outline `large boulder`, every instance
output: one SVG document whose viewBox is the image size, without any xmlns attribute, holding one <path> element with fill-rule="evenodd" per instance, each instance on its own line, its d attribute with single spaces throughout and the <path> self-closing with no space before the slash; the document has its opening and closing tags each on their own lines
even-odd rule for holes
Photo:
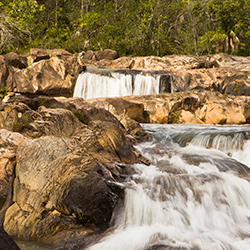
<svg viewBox="0 0 250 250">
<path fill-rule="evenodd" d="M 57 57 L 52 57 L 47 60 L 43 60 L 33 64 L 29 68 L 22 70 L 16 71 L 14 74 L 15 83 L 16 81 L 15 91 L 21 93 L 31 93 L 29 94 L 41 93 L 53 95 L 66 95 L 70 96 L 72 89 L 73 85 L 73 81 L 72 76 L 67 73 L 64 63 Z"/>
<path fill-rule="evenodd" d="M 31 239 L 42 239 L 63 230 L 80 227 L 80 225 L 93 224 L 99 227 L 107 227 L 110 220 L 112 212 L 119 198 L 120 190 L 116 193 L 108 181 L 115 181 L 124 170 L 110 156 L 108 159 L 109 153 L 104 151 L 101 145 L 96 140 L 95 134 L 89 130 L 86 129 L 73 138 L 63 137 L 48 136 L 33 140 L 27 140 L 19 146 L 17 153 L 17 158 L 16 177 L 14 185 L 14 204 L 8 208 L 5 216 L 4 227 L 7 232 L 13 236 L 20 238 Z"/>
<path fill-rule="evenodd" d="M 9 96 L 2 104 L 0 115 L 0 125 L 15 132 L 9 132 L 8 138 L 14 137 L 13 141 L 19 146 L 13 156 L 15 160 L 12 169 L 16 168 L 12 193 L 13 197 L 8 205 L 4 218 L 4 228 L 10 235 L 20 239 L 37 239 L 44 240 L 60 232 L 86 226 L 90 228 L 106 228 L 109 224 L 112 214 L 119 200 L 123 195 L 122 185 L 118 186 L 115 182 L 124 182 L 127 176 L 133 172 L 124 163 L 132 164 L 141 162 L 148 164 L 150 163 L 134 149 L 128 133 L 116 118 L 106 110 L 94 107 L 80 98 L 63 98 L 41 97 L 31 98 L 18 95 Z M 2 198 L 7 195 L 2 191 Z"/>
<path fill-rule="evenodd" d="M 100 98 L 96 99 L 93 99 L 87 100 L 88 103 L 92 103 L 90 104 L 98 108 L 104 108 L 110 112 L 114 115 L 118 115 L 123 114 L 138 122 L 145 123 L 149 122 L 147 115 L 148 114 L 144 112 L 144 108 L 143 104 L 134 101 L 134 102 L 126 100 L 123 98 Z"/>
<path fill-rule="evenodd" d="M 12 52 L 0 57 L 0 88 L 4 87 L 9 91 L 30 94 L 38 94 L 42 93 L 46 95 L 50 95 L 57 96 L 61 95 L 68 96 L 72 96 L 73 89 L 79 72 L 84 66 L 78 55 L 73 55 L 62 49 L 49 50 L 39 49 L 31 49 L 30 52 L 24 55 L 19 55 Z"/>
<path fill-rule="evenodd" d="M 106 183 L 104 182 L 99 174 L 95 172 L 92 172 L 84 177 L 78 176 L 74 176 L 63 182 L 59 189 L 54 195 L 53 200 L 54 207 L 59 211 L 64 214 L 75 217 L 79 220 L 84 224 L 93 223 L 98 226 L 103 227 L 101 226 L 107 227 L 112 215 L 112 213 L 117 203 L 119 198 L 118 194 L 114 193 Z"/>
</svg>

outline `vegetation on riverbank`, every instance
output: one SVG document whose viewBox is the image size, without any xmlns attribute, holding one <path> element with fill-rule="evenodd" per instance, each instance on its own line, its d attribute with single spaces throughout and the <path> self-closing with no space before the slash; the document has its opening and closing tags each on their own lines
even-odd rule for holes
<svg viewBox="0 0 250 250">
<path fill-rule="evenodd" d="M 96 50 L 102 48 L 110 48 L 118 51 L 120 55 L 155 55 L 162 56 L 168 54 L 192 54 L 199 55 L 223 51 L 234 54 L 243 55 L 249 55 L 250 47 L 250 7 L 249 0 L 158 0 L 141 0 L 137 1 L 131 0 L 74 0 L 70 1 L 62 0 L 0 0 L 0 54 L 6 53 L 10 51 L 25 52 L 33 47 L 48 48 L 64 48 L 73 53 L 88 49 Z"/>
</svg>

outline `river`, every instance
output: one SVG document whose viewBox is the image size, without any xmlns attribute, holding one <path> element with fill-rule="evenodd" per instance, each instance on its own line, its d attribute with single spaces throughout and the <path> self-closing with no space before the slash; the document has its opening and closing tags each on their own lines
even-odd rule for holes
<svg viewBox="0 0 250 250">
<path fill-rule="evenodd" d="M 250 250 L 250 244 L 250 126 L 220 126 L 185 124 L 167 124 L 161 125 L 157 124 L 146 124 L 142 126 L 153 136 L 151 142 L 141 143 L 135 147 L 152 162 L 150 166 L 139 164 L 134 165 L 136 173 L 133 177 L 127 180 L 125 196 L 121 209 L 117 210 L 113 216 L 111 228 L 108 236 L 88 248 L 88 250 L 209 250 Z M 42 249 L 22 245 L 22 249 Z"/>
<path fill-rule="evenodd" d="M 143 127 L 153 135 L 153 141 L 138 145 L 137 149 L 153 163 L 148 167 L 139 164 L 135 166 L 137 174 L 128 182 L 123 209 L 116 213 L 113 218 L 114 232 L 99 243 L 92 246 L 88 250 L 149 250 L 164 249 L 223 250 L 227 249 L 250 250 L 250 168 L 250 128 L 242 126 L 218 126 L 185 124 L 181 125 L 156 125 L 150 124 Z"/>
</svg>

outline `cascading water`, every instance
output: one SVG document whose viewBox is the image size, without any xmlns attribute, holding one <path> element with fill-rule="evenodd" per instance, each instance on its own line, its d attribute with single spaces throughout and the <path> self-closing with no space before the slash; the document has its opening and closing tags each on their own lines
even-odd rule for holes
<svg viewBox="0 0 250 250">
<path fill-rule="evenodd" d="M 85 99 L 97 98 L 102 97 L 118 97 L 132 95 L 142 95 L 157 94 L 165 92 L 173 92 L 172 87 L 172 76 L 169 72 L 165 71 L 150 71 L 128 70 L 119 70 L 97 69 L 88 69 L 79 75 L 74 91 L 74 97 L 81 97 Z"/>
<path fill-rule="evenodd" d="M 138 150 L 153 163 L 149 167 L 139 164 L 135 165 L 136 174 L 128 181 L 125 196 L 123 208 L 114 214 L 113 223 L 113 230 L 100 242 L 88 248 L 88 250 L 161 250 L 174 249 L 182 250 L 186 249 L 201 250 L 250 250 L 250 168 L 250 127 L 238 126 L 223 126 L 193 125 L 189 124 L 181 125 L 156 125 L 150 124 L 143 127 L 153 135 L 153 141 L 137 145 Z"/>
</svg>

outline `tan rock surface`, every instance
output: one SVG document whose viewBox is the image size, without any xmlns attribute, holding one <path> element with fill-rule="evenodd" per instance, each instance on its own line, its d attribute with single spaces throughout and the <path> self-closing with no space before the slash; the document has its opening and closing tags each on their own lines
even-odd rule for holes
<svg viewBox="0 0 250 250">
<path fill-rule="evenodd" d="M 125 115 L 134 120 L 146 123 L 148 122 L 153 123 L 182 123 L 215 124 L 243 124 L 249 122 L 249 112 L 250 107 L 249 103 L 250 97 L 244 96 L 236 96 L 224 95 L 218 92 L 202 90 L 194 90 L 192 91 L 188 91 L 169 94 L 142 96 L 131 96 L 119 98 L 105 98 L 89 100 L 87 101 L 98 107 L 103 107 L 119 118 L 120 115 Z M 134 108 L 132 117 L 126 110 L 126 108 L 133 104 L 135 108 L 137 104 L 137 109 Z M 114 105 L 114 103 L 120 103 L 120 105 Z"/>
<path fill-rule="evenodd" d="M 4 228 L 10 235 L 20 239 L 44 239 L 64 230 L 68 230 L 86 225 L 90 228 L 98 227 L 103 228 L 107 227 L 115 207 L 123 191 L 122 187 L 115 184 L 115 182 L 123 182 L 132 171 L 123 164 L 126 163 L 132 164 L 141 162 L 148 164 L 150 163 L 133 148 L 131 136 L 111 113 L 103 109 L 94 107 L 80 98 L 63 98 L 41 97 L 31 98 L 18 95 L 12 95 L 1 104 L 0 115 L 0 126 L 16 132 L 11 132 L 5 129 L 0 130 L 1 139 L 0 143 L 3 147 L 1 161 L 3 169 L 0 173 L 1 181 L 6 186 L 0 186 L 0 199 L 6 211 L 4 218 Z M 16 150 L 8 150 L 9 143 Z M 15 175 L 15 178 L 12 191 L 12 182 Z M 9 203 L 5 206 L 8 197 Z"/>
<path fill-rule="evenodd" d="M 16 150 L 18 146 L 21 142 L 25 140 L 25 137 L 20 134 L 15 132 L 11 132 L 5 129 L 0 129 L 0 224 L 4 223 L 3 222 L 4 217 L 6 209 L 11 205 L 12 201 L 12 195 L 13 191 L 12 187 L 15 174 L 16 158 Z"/>
<path fill-rule="evenodd" d="M 201 57 L 197 56 L 176 55 L 172 55 L 161 57 L 152 56 L 142 57 L 122 57 L 111 61 L 91 62 L 93 63 L 86 62 L 87 67 L 91 67 L 115 69 L 126 69 L 149 70 L 169 70 L 173 75 L 173 91 L 183 91 L 195 88 L 200 88 L 219 91 L 224 94 L 241 95 L 250 95 L 250 57 L 231 56 L 227 54 L 216 54 Z"/>
<path fill-rule="evenodd" d="M 6 87 L 10 91 L 29 94 L 37 94 L 42 93 L 46 95 L 52 95 L 57 96 L 61 95 L 68 96 L 72 96 L 72 92 L 78 75 L 78 71 L 83 66 L 79 59 L 79 55 L 73 55 L 66 51 L 61 49 L 50 50 L 38 49 L 31 49 L 29 54 L 22 55 L 18 55 L 12 52 L 0 57 L 0 68 L 2 73 L 0 73 L 0 88 Z"/>
</svg>

